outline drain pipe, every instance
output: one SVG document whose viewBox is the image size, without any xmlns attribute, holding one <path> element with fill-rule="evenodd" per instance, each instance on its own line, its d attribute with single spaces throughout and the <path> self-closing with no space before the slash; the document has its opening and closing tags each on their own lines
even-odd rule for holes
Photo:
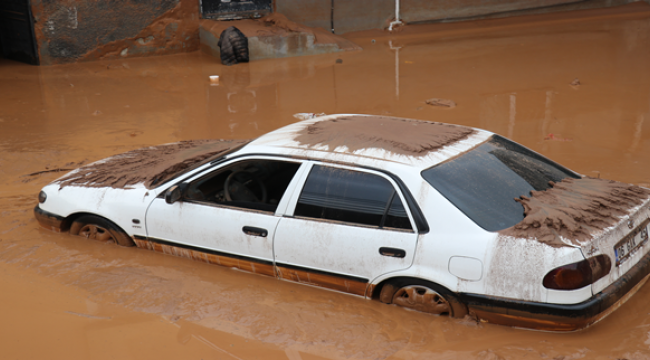
<svg viewBox="0 0 650 360">
<path fill-rule="evenodd" d="M 334 29 L 334 0 L 331 0 L 331 31 L 334 35 L 335 30 Z"/>
<path fill-rule="evenodd" d="M 400 9 L 399 0 L 395 0 L 395 21 L 391 22 L 388 29 L 389 31 L 393 31 L 393 26 L 396 25 L 402 25 L 404 24 L 400 21 L 399 10 Z"/>
</svg>

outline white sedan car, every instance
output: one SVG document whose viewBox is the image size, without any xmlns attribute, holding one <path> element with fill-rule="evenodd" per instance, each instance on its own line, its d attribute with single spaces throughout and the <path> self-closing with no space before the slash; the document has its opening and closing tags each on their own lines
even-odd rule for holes
<svg viewBox="0 0 650 360">
<path fill-rule="evenodd" d="M 648 236 L 650 190 L 633 185 L 582 176 L 514 142 L 487 131 L 455 125 L 389 117 L 361 115 L 329 115 L 292 124 L 250 141 L 189 141 L 139 149 L 84 166 L 43 187 L 34 213 L 40 224 L 49 229 L 185 257 L 296 282 L 323 287 L 431 313 L 462 317 L 469 315 L 488 322 L 546 330 L 567 331 L 584 328 L 610 314 L 644 284 L 650 272 Z"/>
</svg>

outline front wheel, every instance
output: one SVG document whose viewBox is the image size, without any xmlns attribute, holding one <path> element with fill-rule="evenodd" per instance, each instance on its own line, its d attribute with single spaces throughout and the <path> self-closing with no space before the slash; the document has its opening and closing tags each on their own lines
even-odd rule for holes
<svg viewBox="0 0 650 360">
<path fill-rule="evenodd" d="M 74 220 L 70 228 L 70 234 L 81 236 L 91 239 L 107 242 L 113 242 L 123 246 L 133 246 L 135 245 L 132 239 L 121 229 L 116 225 L 106 219 L 92 215 L 84 215 Z"/>
</svg>

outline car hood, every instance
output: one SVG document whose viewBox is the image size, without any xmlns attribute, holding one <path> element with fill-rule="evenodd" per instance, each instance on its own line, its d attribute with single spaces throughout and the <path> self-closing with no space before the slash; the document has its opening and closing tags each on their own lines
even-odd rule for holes
<svg viewBox="0 0 650 360">
<path fill-rule="evenodd" d="M 193 140 L 142 148 L 117 155 L 86 165 L 67 174 L 55 181 L 61 189 L 69 186 L 103 188 L 128 189 L 137 184 L 142 184 L 148 189 L 154 188 L 177 176 L 211 160 L 237 147 L 247 143 L 251 140 Z"/>
</svg>

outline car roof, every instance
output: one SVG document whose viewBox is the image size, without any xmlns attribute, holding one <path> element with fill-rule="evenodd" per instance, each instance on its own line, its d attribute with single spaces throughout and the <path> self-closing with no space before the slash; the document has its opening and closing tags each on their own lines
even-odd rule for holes
<svg viewBox="0 0 650 360">
<path fill-rule="evenodd" d="M 273 154 L 383 168 L 388 163 L 395 163 L 421 169 L 426 169 L 466 152 L 489 139 L 494 133 L 479 129 L 457 125 L 385 116 L 349 114 L 339 114 L 323 116 L 291 124 L 261 136 L 245 146 L 237 154 Z"/>
</svg>

